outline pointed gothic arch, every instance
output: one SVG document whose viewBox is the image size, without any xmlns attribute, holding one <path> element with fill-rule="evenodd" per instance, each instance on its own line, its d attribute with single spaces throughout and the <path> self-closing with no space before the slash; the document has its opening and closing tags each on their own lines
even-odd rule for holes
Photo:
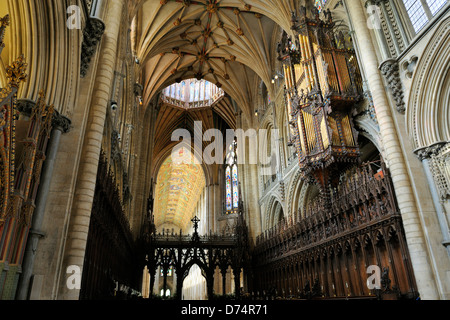
<svg viewBox="0 0 450 320">
<path fill-rule="evenodd" d="M 430 40 L 429 44 L 419 59 L 413 76 L 406 114 L 407 124 L 408 131 L 413 141 L 414 149 L 424 148 L 440 142 L 446 142 L 450 141 L 450 125 L 449 118 L 444 116 L 450 114 L 450 22 L 450 18 L 446 18 L 441 22 Z"/>
</svg>

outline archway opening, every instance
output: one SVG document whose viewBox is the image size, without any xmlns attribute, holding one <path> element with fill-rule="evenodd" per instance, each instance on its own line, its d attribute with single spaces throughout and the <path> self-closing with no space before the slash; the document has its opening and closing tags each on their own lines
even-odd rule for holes
<svg viewBox="0 0 450 320">
<path fill-rule="evenodd" d="M 284 221 L 285 219 L 284 212 L 281 203 L 278 202 L 275 209 L 274 218 L 274 225 L 276 225 Z"/>
<path fill-rule="evenodd" d="M 190 300 L 194 301 L 203 300 L 207 300 L 207 282 L 205 277 L 203 276 L 201 268 L 196 264 L 195 264 L 190 268 L 188 276 L 184 279 L 183 283 L 182 296 L 182 300 Z"/>
</svg>

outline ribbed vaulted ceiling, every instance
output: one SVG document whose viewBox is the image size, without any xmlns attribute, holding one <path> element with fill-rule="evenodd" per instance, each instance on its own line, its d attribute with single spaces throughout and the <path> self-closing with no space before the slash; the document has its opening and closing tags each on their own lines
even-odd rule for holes
<svg viewBox="0 0 450 320">
<path fill-rule="evenodd" d="M 140 81 L 144 88 L 143 97 L 145 106 L 166 87 L 176 82 L 192 78 L 208 80 L 225 91 L 227 95 L 211 108 L 188 110 L 162 103 L 158 104 L 158 114 L 155 126 L 154 160 L 157 164 L 176 143 L 171 141 L 171 136 L 174 130 L 184 128 L 194 134 L 194 121 L 202 121 L 204 131 L 213 128 L 224 130 L 228 128 L 236 128 L 236 112 L 241 112 L 247 123 L 252 124 L 255 119 L 254 114 L 255 103 L 261 81 L 265 82 L 271 95 L 271 81 L 276 72 L 275 67 L 277 52 L 277 43 L 280 37 L 280 27 L 290 33 L 291 12 L 298 6 L 298 0 L 142 0 L 130 2 L 130 10 L 133 20 L 131 31 L 132 46 L 136 56 L 139 60 Z M 157 225 L 170 224 L 183 228 L 190 217 L 192 203 L 196 204 L 201 187 L 199 175 L 201 167 L 182 167 L 175 169 L 168 159 L 159 170 L 156 194 L 155 221 Z"/>
<path fill-rule="evenodd" d="M 136 8 L 137 15 L 132 28 L 133 45 L 137 56 L 141 61 L 142 80 L 145 90 L 144 100 L 148 101 L 161 90 L 174 82 L 190 78 L 203 78 L 220 86 L 235 100 L 245 116 L 251 118 L 253 112 L 252 108 L 258 82 L 262 80 L 269 86 L 275 71 L 274 67 L 279 30 L 278 24 L 289 31 L 291 13 L 295 0 L 255 0 L 251 1 L 235 0 L 149 0 L 139 2 Z"/>
</svg>

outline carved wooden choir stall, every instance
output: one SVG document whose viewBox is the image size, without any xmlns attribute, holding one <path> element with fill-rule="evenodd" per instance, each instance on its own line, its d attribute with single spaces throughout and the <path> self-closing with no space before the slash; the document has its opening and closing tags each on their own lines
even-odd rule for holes
<svg viewBox="0 0 450 320">
<path fill-rule="evenodd" d="M 113 173 L 106 159 L 105 152 L 101 152 L 92 212 L 89 228 L 89 232 L 82 278 L 80 298 L 85 300 L 100 299 L 111 299 L 115 298 L 124 299 L 129 298 L 135 289 L 139 287 L 139 275 L 142 271 L 137 268 L 138 262 L 136 258 L 135 242 L 132 237 L 130 226 L 124 212 L 119 189 Z"/>
<path fill-rule="evenodd" d="M 283 222 L 258 237 L 254 254 L 256 292 L 260 294 L 296 298 L 376 297 L 383 299 L 416 298 L 417 291 L 404 234 L 401 217 L 396 201 L 388 169 L 380 156 L 378 161 L 361 164 L 357 133 L 352 122 L 352 110 L 362 98 L 363 91 L 361 77 L 355 53 L 342 34 L 338 32 L 329 12 L 325 12 L 325 21 L 321 20 L 316 9 L 312 11 L 312 19 L 303 6 L 297 15 L 292 13 L 292 28 L 297 36 L 294 40 L 285 34 L 278 49 L 285 73 L 287 101 L 291 110 L 290 121 L 294 138 L 291 142 L 297 149 L 302 178 L 316 186 L 320 193 L 303 208 L 299 208 L 294 222 Z M 367 281 L 374 270 L 378 270 L 380 286 L 368 286 Z"/>
</svg>

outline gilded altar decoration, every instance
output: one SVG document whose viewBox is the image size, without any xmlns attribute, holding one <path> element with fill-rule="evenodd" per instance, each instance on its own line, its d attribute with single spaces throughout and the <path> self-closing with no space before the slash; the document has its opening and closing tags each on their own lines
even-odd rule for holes
<svg viewBox="0 0 450 320">
<path fill-rule="evenodd" d="M 26 71 L 27 65 L 23 56 L 21 56 L 9 66 L 6 67 L 6 74 L 9 81 L 8 85 L 0 90 L 0 226 L 3 224 L 7 216 L 13 213 L 10 204 L 10 195 L 14 192 L 15 172 L 16 126 L 17 117 L 16 98 L 16 94 L 20 83 L 26 80 L 27 76 Z M 7 26 L 9 25 L 9 17 L 8 15 L 0 19 L 0 53 L 5 46 L 3 41 Z"/>
<path fill-rule="evenodd" d="M 1 54 L 1 50 L 5 47 L 4 40 L 5 31 L 7 27 L 8 27 L 10 23 L 10 19 L 9 15 L 4 16 L 6 17 L 0 18 L 0 52 Z"/>
<path fill-rule="evenodd" d="M 0 240 L 0 261 L 9 267 L 7 278 L 17 278 L 23 263 L 25 249 L 31 228 L 33 215 L 36 205 L 36 198 L 40 182 L 42 167 L 46 157 L 47 146 L 53 126 L 54 106 L 47 106 L 44 91 L 40 92 L 36 101 L 27 100 L 27 109 L 17 103 L 17 95 L 21 83 L 27 80 L 27 64 L 23 55 L 4 68 L 8 82 L 5 88 L 0 89 Z M 9 23 L 9 16 L 0 20 L 0 50 L 4 48 L 3 40 L 6 27 Z M 3 297 L 13 295 L 5 288 L 3 292 Z"/>
<path fill-rule="evenodd" d="M 27 76 L 26 71 L 28 65 L 27 64 L 23 55 L 21 55 L 17 60 L 12 63 L 12 65 L 7 67 L 6 70 L 7 78 L 9 79 L 9 83 L 11 87 L 16 87 L 17 89 L 20 83 L 20 82 L 24 82 L 27 80 Z"/>
</svg>

